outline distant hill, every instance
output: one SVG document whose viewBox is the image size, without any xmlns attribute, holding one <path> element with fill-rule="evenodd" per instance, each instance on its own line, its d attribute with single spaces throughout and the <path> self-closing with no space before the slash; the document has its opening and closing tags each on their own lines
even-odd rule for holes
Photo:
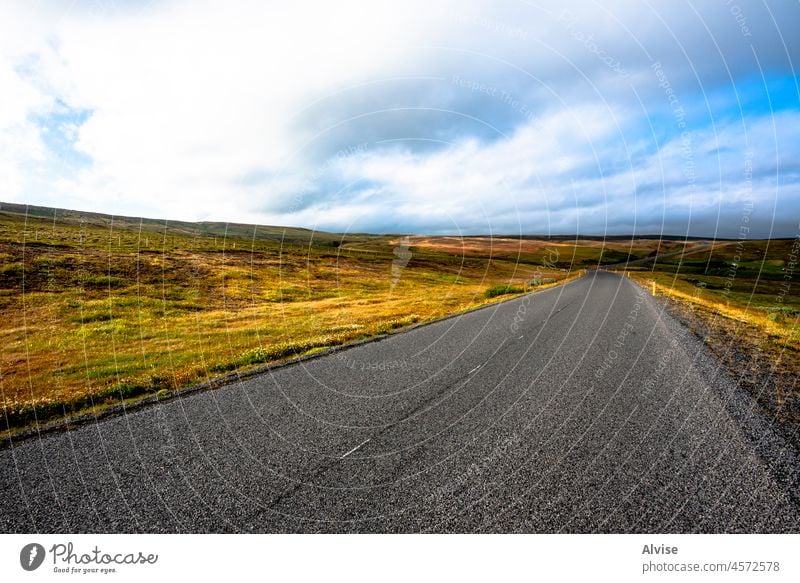
<svg viewBox="0 0 800 583">
<path fill-rule="evenodd" d="M 113 225 L 117 229 L 132 229 L 167 234 L 197 236 L 225 236 L 233 238 L 294 242 L 308 242 L 312 240 L 322 244 L 334 244 L 338 242 L 366 242 L 376 237 L 399 236 L 404 234 L 337 233 L 294 227 L 212 221 L 190 222 L 164 219 L 142 218 L 14 203 L 0 202 L 0 212 L 63 221 L 67 223 L 96 225 L 107 228 Z M 465 235 L 464 238 L 496 238 L 563 242 L 586 241 L 598 241 L 615 242 L 637 240 L 692 241 L 710 240 L 710 237 L 702 237 L 668 234 L 621 235 L 545 234 L 496 234 L 492 235 Z M 736 240 L 717 237 L 717 241 Z"/>
<path fill-rule="evenodd" d="M 13 203 L 0 202 L 0 213 L 5 213 L 47 219 L 54 219 L 64 223 L 83 224 L 107 228 L 140 230 L 163 234 L 191 236 L 215 236 L 232 238 L 294 242 L 313 242 L 333 244 L 343 241 L 344 234 L 316 231 L 304 228 L 210 221 L 192 222 L 110 215 L 109 214 Z M 348 242 L 358 241 L 372 238 L 369 234 L 349 233 L 345 236 Z"/>
</svg>

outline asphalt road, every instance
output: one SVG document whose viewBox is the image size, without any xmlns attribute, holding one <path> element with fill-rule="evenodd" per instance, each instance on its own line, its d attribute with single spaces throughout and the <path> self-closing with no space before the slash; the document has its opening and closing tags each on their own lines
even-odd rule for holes
<svg viewBox="0 0 800 583">
<path fill-rule="evenodd" d="M 218 389 L 155 405 L 65 433 L 42 436 L 0 450 L 0 532 L 313 532 L 799 532 L 797 461 L 794 453 L 762 420 L 747 397 L 687 330 L 662 312 L 659 304 L 627 279 L 600 271 L 568 284 L 272 372 Z"/>
</svg>

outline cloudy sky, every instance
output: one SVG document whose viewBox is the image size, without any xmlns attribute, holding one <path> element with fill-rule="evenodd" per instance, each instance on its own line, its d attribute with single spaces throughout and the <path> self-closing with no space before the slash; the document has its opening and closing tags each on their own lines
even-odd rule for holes
<svg viewBox="0 0 800 583">
<path fill-rule="evenodd" d="M 414 233 L 591 234 L 660 233 L 731 237 L 796 236 L 800 219 L 800 89 L 794 67 L 800 65 L 800 3 L 736 0 L 615 2 L 498 0 L 420 1 L 260 1 L 82 0 L 42 2 L 4 0 L 0 6 L 0 200 L 147 217 L 292 225 L 329 230 Z"/>
</svg>

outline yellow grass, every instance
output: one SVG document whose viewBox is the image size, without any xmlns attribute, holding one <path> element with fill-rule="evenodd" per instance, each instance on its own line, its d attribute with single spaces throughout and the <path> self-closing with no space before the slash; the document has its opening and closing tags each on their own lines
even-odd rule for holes
<svg viewBox="0 0 800 583">
<path fill-rule="evenodd" d="M 662 283 L 656 279 L 652 273 L 646 272 L 629 271 L 625 274 L 633 280 L 642 285 L 650 292 L 655 289 L 655 295 L 663 295 L 681 301 L 700 306 L 718 315 L 737 321 L 755 326 L 771 336 L 779 339 L 783 342 L 797 346 L 800 339 L 800 331 L 797 325 L 797 319 L 778 321 L 771 320 L 766 312 L 725 298 L 721 295 L 690 284 L 679 279 L 673 279 L 669 285 Z M 668 279 L 673 276 L 661 276 Z"/>
</svg>

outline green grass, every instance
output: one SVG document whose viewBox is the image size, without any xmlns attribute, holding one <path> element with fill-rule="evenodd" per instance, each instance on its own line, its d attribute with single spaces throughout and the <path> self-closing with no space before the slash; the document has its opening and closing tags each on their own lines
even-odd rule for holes
<svg viewBox="0 0 800 583">
<path fill-rule="evenodd" d="M 556 282 L 555 278 L 545 277 L 537 277 L 528 283 L 530 286 L 535 287 L 552 284 Z"/>
<path fill-rule="evenodd" d="M 485 298 L 493 298 L 504 295 L 513 294 L 517 294 L 524 293 L 525 289 L 521 287 L 516 286 L 504 285 L 496 285 L 489 287 L 484 293 Z"/>
</svg>

